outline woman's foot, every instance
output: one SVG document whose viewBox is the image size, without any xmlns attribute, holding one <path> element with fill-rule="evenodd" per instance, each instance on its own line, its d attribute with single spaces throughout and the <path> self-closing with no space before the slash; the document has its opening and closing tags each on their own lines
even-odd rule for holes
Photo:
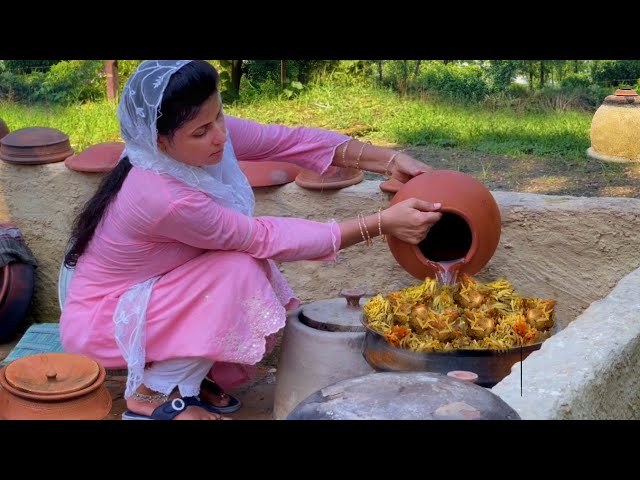
<svg viewBox="0 0 640 480">
<path fill-rule="evenodd" d="M 150 417 L 155 409 L 161 405 L 172 400 L 181 398 L 177 390 L 167 396 L 161 394 L 150 389 L 142 384 L 131 397 L 126 401 L 127 409 L 133 413 Z M 201 407 L 194 405 L 189 405 L 173 419 L 178 420 L 231 420 L 230 418 L 208 411 Z"/>
<path fill-rule="evenodd" d="M 227 394 L 223 392 L 220 394 L 215 393 L 208 389 L 202 387 L 200 391 L 200 398 L 204 401 L 216 407 L 225 407 L 229 405 L 231 399 Z"/>
</svg>

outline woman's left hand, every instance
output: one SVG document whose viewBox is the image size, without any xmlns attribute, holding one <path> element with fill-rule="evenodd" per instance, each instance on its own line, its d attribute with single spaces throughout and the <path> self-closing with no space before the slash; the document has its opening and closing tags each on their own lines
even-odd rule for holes
<svg viewBox="0 0 640 480">
<path fill-rule="evenodd" d="M 389 172 L 392 178 L 396 179 L 403 183 L 405 183 L 414 177 L 422 173 L 426 173 L 432 171 L 431 167 L 410 156 L 403 153 L 398 153 L 392 163 Z"/>
</svg>

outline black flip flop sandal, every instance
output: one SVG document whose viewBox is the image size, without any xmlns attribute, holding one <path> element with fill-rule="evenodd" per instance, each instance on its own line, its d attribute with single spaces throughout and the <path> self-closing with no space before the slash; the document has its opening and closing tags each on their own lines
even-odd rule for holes
<svg viewBox="0 0 640 480">
<path fill-rule="evenodd" d="M 201 385 L 201 389 L 207 390 L 209 392 L 220 397 L 229 399 L 228 405 L 221 407 L 204 402 L 206 409 L 211 412 L 221 414 L 232 413 L 238 411 L 242 405 L 241 401 L 235 397 L 226 393 L 216 382 L 207 377 L 206 376 Z"/>
</svg>

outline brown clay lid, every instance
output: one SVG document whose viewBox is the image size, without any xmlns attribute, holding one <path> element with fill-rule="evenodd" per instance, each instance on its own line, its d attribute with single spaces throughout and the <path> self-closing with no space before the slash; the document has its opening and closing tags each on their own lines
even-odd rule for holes
<svg viewBox="0 0 640 480">
<path fill-rule="evenodd" d="M 609 105 L 618 105 L 633 106 L 635 107 L 640 105 L 640 97 L 634 89 L 617 89 L 614 95 L 610 95 L 606 97 L 603 103 Z"/>
<path fill-rule="evenodd" d="M 94 173 L 109 172 L 116 166 L 124 149 L 125 145 L 123 142 L 105 142 L 91 146 L 80 153 L 69 157 L 65 159 L 65 166 L 70 169 L 81 172 Z"/>
<path fill-rule="evenodd" d="M 5 122 L 1 119 L 0 120 L 0 139 L 1 139 L 6 136 L 9 132 L 9 129 Z"/>
<path fill-rule="evenodd" d="M 22 164 L 42 164 L 63 161 L 74 153 L 70 145 L 69 138 L 66 134 L 56 129 L 44 127 L 29 127 L 14 131 L 0 140 L 0 159 L 11 163 Z"/>
<path fill-rule="evenodd" d="M 98 363 L 87 357 L 80 355 L 64 353 L 48 353 L 31 355 L 15 360 L 6 367 L 3 373 L 4 379 L 14 394 L 28 398 L 51 399 L 71 398 L 90 391 L 102 375 L 101 367 Z"/>
<path fill-rule="evenodd" d="M 320 175 L 308 170 L 302 170 L 295 179 L 296 184 L 304 188 L 315 190 L 327 190 L 344 188 L 361 182 L 364 178 L 364 174 L 362 171 L 355 169 L 330 166 L 324 174 Z"/>
<path fill-rule="evenodd" d="M 296 165 L 286 162 L 264 161 L 239 161 L 239 166 L 248 179 L 251 187 L 261 187 L 281 185 L 289 183 L 295 180 L 296 176 L 300 173 L 302 169 Z"/>
<path fill-rule="evenodd" d="M 320 300 L 304 306 L 301 311 L 300 318 L 301 322 L 310 327 L 320 330 L 336 332 L 364 332 L 365 328 L 361 321 L 362 307 L 360 300 L 365 294 L 364 290 L 355 288 L 353 289 L 345 289 L 341 291 L 342 298 L 337 298 Z"/>
</svg>

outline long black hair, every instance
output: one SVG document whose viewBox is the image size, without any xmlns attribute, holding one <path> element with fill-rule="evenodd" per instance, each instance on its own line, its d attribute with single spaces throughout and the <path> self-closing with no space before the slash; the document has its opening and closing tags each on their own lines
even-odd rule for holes
<svg viewBox="0 0 640 480">
<path fill-rule="evenodd" d="M 159 111 L 163 113 L 157 117 L 157 134 L 171 137 L 182 125 L 196 116 L 204 102 L 218 91 L 218 74 L 215 68 L 207 62 L 198 60 L 189 62 L 172 75 L 165 89 Z M 68 250 L 65 256 L 65 265 L 69 267 L 75 267 L 79 257 L 84 253 L 107 209 L 120 190 L 132 166 L 129 160 L 125 155 L 111 172 L 104 177 L 93 197 L 88 201 L 74 221 Z"/>
</svg>

